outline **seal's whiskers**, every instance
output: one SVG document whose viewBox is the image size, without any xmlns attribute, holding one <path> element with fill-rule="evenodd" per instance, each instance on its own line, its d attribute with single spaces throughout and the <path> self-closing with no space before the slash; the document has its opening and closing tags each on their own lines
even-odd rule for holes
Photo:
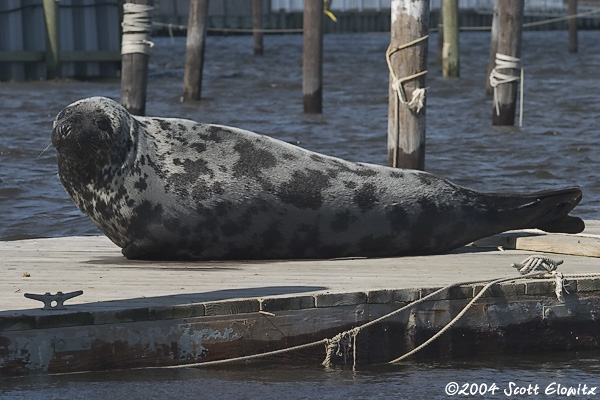
<svg viewBox="0 0 600 400">
<path fill-rule="evenodd" d="M 52 143 L 50 143 L 36 158 L 36 160 L 40 158 L 52 145 Z"/>
</svg>

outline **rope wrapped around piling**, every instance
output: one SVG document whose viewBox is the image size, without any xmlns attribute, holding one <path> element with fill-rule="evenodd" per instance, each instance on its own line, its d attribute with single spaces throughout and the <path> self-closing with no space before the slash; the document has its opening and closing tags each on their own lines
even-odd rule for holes
<svg viewBox="0 0 600 400">
<path fill-rule="evenodd" d="M 412 46 L 428 39 L 428 34 L 422 37 L 395 48 L 389 46 L 386 52 L 386 59 L 390 74 L 392 78 L 392 88 L 396 91 L 399 102 L 408 106 L 410 110 L 416 113 L 419 113 L 423 107 L 425 96 L 425 88 L 418 88 L 412 91 L 411 100 L 408 100 L 404 89 L 402 85 L 406 82 L 417 78 L 427 74 L 427 70 L 402 78 L 398 78 L 393 70 L 391 63 L 391 57 L 394 53 Z"/>
<path fill-rule="evenodd" d="M 123 4 L 123 5 L 123 20 L 122 24 L 123 32 L 121 50 L 121 54 L 141 53 L 149 55 L 154 44 L 150 39 L 152 24 L 151 14 L 153 6 L 128 3 Z"/>
<path fill-rule="evenodd" d="M 499 53 L 496 53 L 495 66 L 491 72 L 489 78 L 490 85 L 494 90 L 493 95 L 496 114 L 500 115 L 499 103 L 497 93 L 497 87 L 500 85 L 517 81 L 520 81 L 520 95 L 519 126 L 522 126 L 524 86 L 524 71 L 521 65 L 521 61 L 519 58 Z M 519 75 L 514 75 L 499 71 L 501 70 L 507 70 L 512 69 L 520 70 Z"/>
<path fill-rule="evenodd" d="M 416 73 L 402 78 L 398 78 L 395 73 L 392 66 L 391 59 L 392 55 L 399 51 L 406 49 L 428 39 L 429 34 L 422 37 L 394 48 L 390 45 L 386 51 L 386 59 L 391 79 L 391 84 L 392 88 L 396 93 L 396 98 L 394 112 L 395 129 L 392 167 L 397 167 L 398 159 L 398 153 L 400 145 L 400 127 L 399 123 L 400 113 L 400 104 L 406 105 L 413 113 L 418 114 L 423 109 L 425 102 L 425 88 L 417 88 L 412 91 L 410 100 L 408 100 L 407 95 L 404 89 L 403 84 L 408 81 L 418 78 L 427 74 L 427 70 Z"/>
</svg>

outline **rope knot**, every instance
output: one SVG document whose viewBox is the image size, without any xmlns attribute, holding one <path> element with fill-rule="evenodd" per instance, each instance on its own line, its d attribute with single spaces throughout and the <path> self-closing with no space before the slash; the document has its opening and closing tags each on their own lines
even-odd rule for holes
<svg viewBox="0 0 600 400">
<path fill-rule="evenodd" d="M 557 269 L 557 267 L 563 263 L 563 260 L 554 260 L 548 257 L 537 255 L 533 255 L 528 257 L 520 263 L 512 263 L 511 266 L 518 269 L 521 275 L 525 275 L 532 272 L 537 271 L 546 271 L 551 273 Z"/>
<path fill-rule="evenodd" d="M 386 60 L 391 77 L 392 82 L 391 85 L 393 89 L 397 94 L 399 102 L 408 106 L 410 110 L 416 113 L 420 112 L 424 105 L 425 95 L 425 88 L 416 88 L 411 94 L 411 100 L 408 100 L 406 93 L 403 87 L 403 83 L 416 79 L 426 74 L 428 71 L 422 71 L 403 78 L 398 78 L 393 70 L 391 62 L 391 56 L 395 53 L 399 51 L 415 45 L 422 41 L 427 40 L 428 34 L 422 37 L 400 46 L 396 48 L 389 46 L 386 52 Z"/>
<path fill-rule="evenodd" d="M 528 256 L 522 263 L 512 263 L 512 267 L 519 269 L 520 275 L 525 275 L 537 271 L 547 272 L 551 276 L 555 278 L 555 293 L 559 302 L 565 303 L 565 301 L 563 292 L 569 293 L 566 286 L 563 274 L 557 270 L 557 267 L 563 263 L 563 260 L 554 260 L 548 257 L 537 255 Z"/>
<path fill-rule="evenodd" d="M 353 340 L 358 333 L 358 332 L 354 330 L 349 330 L 341 333 L 326 341 L 326 356 L 324 361 L 323 361 L 322 365 L 326 366 L 330 366 L 332 364 L 331 360 L 334 355 L 344 358 L 344 364 L 346 364 L 349 356 L 350 350 L 354 347 Z"/>
</svg>

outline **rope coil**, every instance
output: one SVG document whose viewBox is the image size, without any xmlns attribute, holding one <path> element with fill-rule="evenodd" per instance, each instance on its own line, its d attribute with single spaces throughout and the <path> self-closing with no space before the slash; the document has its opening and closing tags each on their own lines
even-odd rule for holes
<svg viewBox="0 0 600 400">
<path fill-rule="evenodd" d="M 512 267 L 517 268 L 522 275 L 530 273 L 534 271 L 545 271 L 551 273 L 555 271 L 559 265 L 563 264 L 563 260 L 554 260 L 548 257 L 537 255 L 533 255 L 528 257 L 520 263 L 515 263 L 511 264 Z"/>
<path fill-rule="evenodd" d="M 123 20 L 122 24 L 123 32 L 121 50 L 121 54 L 141 53 L 149 55 L 154 44 L 150 39 L 152 25 L 151 16 L 152 6 L 129 3 L 123 4 Z"/>
<path fill-rule="evenodd" d="M 499 102 L 497 94 L 497 87 L 500 85 L 515 82 L 515 81 L 520 82 L 520 95 L 519 126 L 522 126 L 523 108 L 524 82 L 524 71 L 521 65 L 521 61 L 519 58 L 499 53 L 496 53 L 495 66 L 491 72 L 489 78 L 490 85 L 494 90 L 493 97 L 497 115 L 500 115 Z M 500 70 L 510 70 L 513 69 L 520 71 L 518 75 L 514 75 L 504 72 L 500 72 Z"/>
</svg>

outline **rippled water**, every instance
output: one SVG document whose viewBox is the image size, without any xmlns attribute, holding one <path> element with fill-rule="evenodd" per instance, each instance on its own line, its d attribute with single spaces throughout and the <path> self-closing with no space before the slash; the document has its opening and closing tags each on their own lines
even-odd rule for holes
<svg viewBox="0 0 600 400">
<path fill-rule="evenodd" d="M 579 54 L 567 53 L 567 33 L 562 31 L 524 32 L 523 57 L 525 71 L 524 127 L 520 128 L 495 128 L 491 126 L 492 102 L 483 92 L 487 66 L 489 33 L 468 32 L 461 35 L 461 75 L 459 79 L 445 80 L 435 62 L 436 35 L 431 38 L 428 83 L 426 169 L 463 185 L 486 191 L 531 191 L 574 185 L 583 187 L 584 197 L 575 212 L 586 219 L 600 218 L 600 176 L 598 172 L 600 133 L 598 129 L 600 45 L 600 32 L 580 31 Z M 181 103 L 185 38 L 158 38 L 150 68 L 147 115 L 183 117 L 200 121 L 238 126 L 296 143 L 309 149 L 352 160 L 384 164 L 387 159 L 387 68 L 384 55 L 390 35 L 382 34 L 326 35 L 324 42 L 324 115 L 304 115 L 302 111 L 301 72 L 302 37 L 298 35 L 265 36 L 265 57 L 252 56 L 252 38 L 248 36 L 208 37 L 202 102 Z M 73 81 L 54 82 L 0 83 L 0 166 L 0 240 L 34 237 L 94 234 L 99 232 L 73 205 L 57 179 L 54 149 L 50 148 L 37 158 L 49 144 L 52 119 L 63 107 L 80 98 L 96 95 L 120 98 L 119 81 L 83 82 Z"/>
<path fill-rule="evenodd" d="M 488 53 L 489 33 L 462 33 L 461 38 L 461 78 L 445 81 L 435 63 L 436 35 L 431 37 L 428 81 L 426 169 L 463 185 L 486 191 L 532 191 L 575 185 L 582 186 L 585 195 L 575 213 L 587 219 L 600 219 L 599 128 L 600 90 L 600 32 L 580 31 L 578 54 L 567 53 L 567 32 L 524 32 L 523 61 L 525 68 L 525 111 L 523 128 L 495 128 L 491 126 L 492 102 L 483 93 Z M 302 36 L 265 36 L 265 57 L 253 57 L 251 36 L 208 37 L 202 102 L 181 103 L 185 39 L 158 38 L 151 61 L 147 111 L 149 115 L 190 118 L 199 121 L 238 126 L 298 144 L 306 148 L 344 158 L 381 164 L 386 163 L 387 97 L 388 74 L 384 56 L 389 36 L 385 34 L 327 35 L 325 36 L 324 115 L 304 115 L 302 111 L 301 68 Z M 7 379 L 0 382 L 0 397 L 15 399 L 122 398 L 126 392 L 128 399 L 221 397 L 230 398 L 326 398 L 446 398 L 444 388 L 447 383 L 495 383 L 504 390 L 510 382 L 548 384 L 554 381 L 567 385 L 594 384 L 600 371 L 600 355 L 596 353 L 557 355 L 542 359 L 536 356 L 428 363 L 409 363 L 397 367 L 326 371 L 319 367 L 285 367 L 251 366 L 229 369 L 180 371 L 140 371 Z M 100 233 L 74 206 L 57 179 L 54 149 L 48 149 L 53 117 L 66 105 L 81 98 L 96 95 L 120 98 L 119 81 L 90 82 L 62 81 L 58 82 L 0 83 L 0 216 L 0 240 Z M 500 392 L 490 398 L 505 398 Z"/>
<path fill-rule="evenodd" d="M 234 368 L 167 370 L 125 371 L 0 379 L 0 398 L 19 400 L 40 399 L 129 399 L 241 399 L 449 399 L 445 389 L 464 390 L 468 394 L 473 390 L 477 395 L 464 395 L 455 392 L 454 398 L 546 399 L 567 398 L 581 399 L 598 397 L 581 395 L 584 384 L 589 390 L 596 385 L 596 393 L 600 392 L 600 353 L 583 352 L 523 357 L 494 357 L 483 360 L 457 360 L 450 362 L 409 362 L 395 366 L 361 368 L 355 371 L 350 368 L 325 369 L 320 366 L 268 366 L 264 364 L 251 364 Z M 580 396 L 555 396 L 556 390 L 580 388 Z M 524 396 L 515 394 L 524 389 Z"/>
</svg>

